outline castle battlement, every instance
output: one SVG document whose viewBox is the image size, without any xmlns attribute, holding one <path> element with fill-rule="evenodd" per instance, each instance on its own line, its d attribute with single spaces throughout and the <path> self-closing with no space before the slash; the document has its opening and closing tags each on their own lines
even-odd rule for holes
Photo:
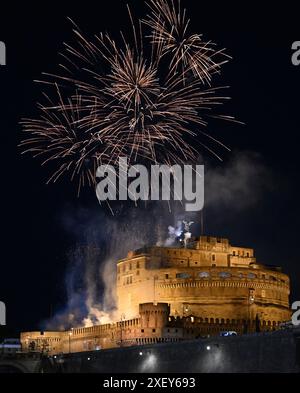
<svg viewBox="0 0 300 393">
<path fill-rule="evenodd" d="M 218 335 L 221 331 L 232 330 L 238 333 L 275 330 L 284 322 L 290 319 L 289 299 L 290 287 L 290 278 L 277 267 L 264 265 L 257 262 L 252 248 L 238 247 L 232 246 L 227 239 L 215 237 L 202 236 L 198 238 L 191 238 L 185 247 L 147 247 L 134 251 L 130 251 L 125 259 L 120 260 L 117 264 L 117 304 L 120 320 L 113 323 L 88 327 L 81 327 L 62 332 L 26 332 L 21 334 L 22 347 L 26 350 L 36 349 L 50 353 L 90 351 L 123 346 L 140 345 L 192 339 L 210 335 Z"/>
<path fill-rule="evenodd" d="M 130 317 L 138 315 L 140 303 L 159 302 L 170 304 L 170 315 L 185 316 L 187 312 L 199 317 L 231 319 L 255 319 L 257 313 L 264 320 L 268 321 L 275 316 L 275 320 L 287 320 L 289 313 L 289 304 L 290 282 L 288 276 L 278 267 L 264 265 L 257 262 L 252 248 L 232 246 L 228 239 L 215 237 L 203 236 L 199 238 L 191 238 L 186 247 L 147 247 L 134 251 L 129 252 L 127 257 L 119 261 L 117 265 L 117 288 L 118 310 Z"/>
</svg>

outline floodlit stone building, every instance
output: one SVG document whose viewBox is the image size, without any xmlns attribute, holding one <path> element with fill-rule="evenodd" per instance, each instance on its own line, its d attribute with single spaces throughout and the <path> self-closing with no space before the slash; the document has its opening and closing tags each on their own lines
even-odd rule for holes
<svg viewBox="0 0 300 393">
<path fill-rule="evenodd" d="M 281 323 L 290 320 L 289 300 L 290 284 L 288 276 L 278 267 L 262 265 L 255 260 L 253 249 L 230 246 L 228 239 L 202 236 L 197 239 L 190 239 L 185 247 L 148 247 L 128 253 L 128 257 L 117 263 L 117 303 L 120 321 L 114 323 L 84 328 L 78 328 L 63 332 L 25 332 L 20 336 L 24 350 L 43 350 L 51 353 L 88 351 L 123 346 L 183 340 L 210 335 L 217 335 L 224 331 L 234 331 L 240 334 L 248 332 L 275 330 Z"/>
</svg>

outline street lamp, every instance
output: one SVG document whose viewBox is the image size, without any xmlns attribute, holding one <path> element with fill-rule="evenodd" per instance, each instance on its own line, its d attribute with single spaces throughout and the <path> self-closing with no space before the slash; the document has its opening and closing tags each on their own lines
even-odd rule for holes
<svg viewBox="0 0 300 393">
<path fill-rule="evenodd" d="M 120 325 L 120 347 L 122 347 L 123 343 L 123 320 L 125 320 L 125 314 L 123 313 L 121 314 Z"/>
<path fill-rule="evenodd" d="M 248 313 L 249 329 L 249 334 L 251 331 L 251 306 L 254 302 L 255 301 L 254 290 L 252 287 L 251 289 L 249 289 L 248 306 Z"/>
<path fill-rule="evenodd" d="M 189 305 L 185 303 L 182 303 L 183 313 L 183 318 L 189 311 Z"/>
<path fill-rule="evenodd" d="M 71 331 L 69 333 L 69 355 L 71 352 L 71 337 L 73 334 L 73 328 L 71 328 Z"/>
<path fill-rule="evenodd" d="M 157 304 L 156 299 L 156 279 L 157 281 L 159 277 L 156 275 L 154 275 L 153 278 L 153 304 L 155 305 Z"/>
</svg>

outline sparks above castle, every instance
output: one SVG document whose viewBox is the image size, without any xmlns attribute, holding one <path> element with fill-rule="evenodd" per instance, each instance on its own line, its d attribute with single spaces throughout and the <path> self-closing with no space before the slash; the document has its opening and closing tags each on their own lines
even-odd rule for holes
<svg viewBox="0 0 300 393">
<path fill-rule="evenodd" d="M 233 330 L 239 334 L 260 331 L 275 330 L 280 324 L 290 319 L 289 301 L 290 283 L 288 276 L 281 272 L 281 268 L 263 265 L 257 262 L 252 249 L 230 246 L 228 239 L 204 236 L 197 238 L 185 238 L 185 247 L 148 247 L 129 252 L 127 257 L 117 263 L 117 303 L 120 321 L 115 323 L 84 328 L 78 328 L 65 332 L 32 332 L 22 333 L 21 340 L 24 349 L 46 347 L 50 353 L 73 352 L 110 348 L 126 345 L 134 345 L 191 339 L 205 335 L 215 335 L 223 331 Z"/>
</svg>

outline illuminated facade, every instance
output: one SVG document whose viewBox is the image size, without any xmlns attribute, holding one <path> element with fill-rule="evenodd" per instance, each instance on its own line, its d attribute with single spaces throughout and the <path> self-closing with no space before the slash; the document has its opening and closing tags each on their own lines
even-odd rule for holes
<svg viewBox="0 0 300 393">
<path fill-rule="evenodd" d="M 288 276 L 282 273 L 280 268 L 267 266 L 257 263 L 252 249 L 230 246 L 228 239 L 204 236 L 189 242 L 186 248 L 164 247 L 152 247 L 130 252 L 127 258 L 119 262 L 117 266 L 117 287 L 118 309 L 120 314 L 124 313 L 128 319 L 138 315 L 139 303 L 158 302 L 170 303 L 171 315 L 183 317 L 191 315 L 211 320 L 249 320 L 253 321 L 258 318 L 262 323 L 270 324 L 276 324 L 280 321 L 288 320 L 290 316 L 289 305 L 290 282 Z"/>
<path fill-rule="evenodd" d="M 52 354 L 97 350 L 132 345 L 141 345 L 198 338 L 209 335 L 217 335 L 222 331 L 234 331 L 240 334 L 249 332 L 275 330 L 281 323 L 290 320 L 289 299 L 290 285 L 288 276 L 282 273 L 280 268 L 267 266 L 257 263 L 252 249 L 231 246 L 227 239 L 203 236 L 198 239 L 190 239 L 185 248 L 171 247 L 148 247 L 132 252 L 117 264 L 117 303 L 120 321 L 110 324 L 74 329 L 62 332 L 26 332 L 21 334 L 21 341 L 24 350 L 33 350 L 46 351 Z"/>
</svg>

